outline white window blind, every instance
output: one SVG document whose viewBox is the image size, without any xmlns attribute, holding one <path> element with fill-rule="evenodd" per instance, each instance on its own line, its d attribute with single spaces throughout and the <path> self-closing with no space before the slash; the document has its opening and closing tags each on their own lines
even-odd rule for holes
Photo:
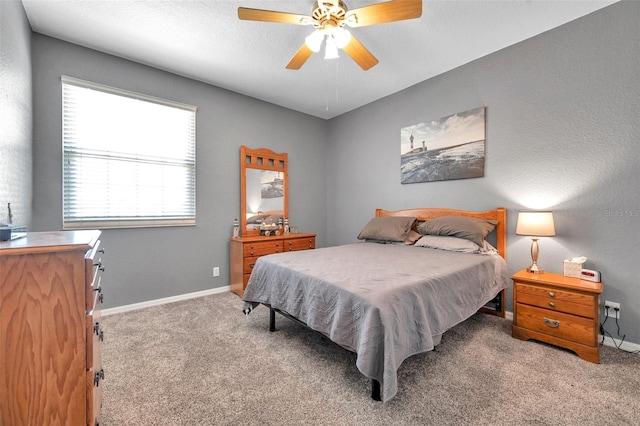
<svg viewBox="0 0 640 426">
<path fill-rule="evenodd" d="M 195 225 L 195 153 L 196 107 L 186 105 L 62 76 L 63 122 L 63 220 L 65 229 Z"/>
</svg>

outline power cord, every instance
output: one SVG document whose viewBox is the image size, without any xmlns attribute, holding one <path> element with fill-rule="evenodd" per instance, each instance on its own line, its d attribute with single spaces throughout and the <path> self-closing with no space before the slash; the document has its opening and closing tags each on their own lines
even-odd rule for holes
<svg viewBox="0 0 640 426">
<path fill-rule="evenodd" d="M 619 313 L 620 309 L 617 307 L 612 309 L 615 311 L 615 322 L 617 330 L 616 334 L 618 338 L 621 338 L 619 343 L 617 343 L 612 334 L 608 332 L 604 329 L 604 325 L 605 325 L 609 316 L 606 314 L 609 312 L 610 306 L 606 305 L 603 305 L 604 315 L 604 321 L 600 325 L 600 331 L 602 336 L 601 345 L 604 344 L 605 336 L 610 337 L 613 342 L 614 346 L 618 349 L 630 353 L 635 354 L 639 354 L 640 350 L 630 351 L 625 350 L 621 348 L 622 344 L 623 344 L 627 334 L 621 336 L 620 333 L 621 329 L 619 323 Z"/>
</svg>

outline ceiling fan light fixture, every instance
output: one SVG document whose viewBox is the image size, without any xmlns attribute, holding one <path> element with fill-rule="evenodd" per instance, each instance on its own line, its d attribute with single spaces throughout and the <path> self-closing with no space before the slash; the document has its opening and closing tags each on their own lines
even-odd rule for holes
<svg viewBox="0 0 640 426">
<path fill-rule="evenodd" d="M 305 43 L 310 50 L 314 52 L 319 52 L 321 48 L 322 43 L 324 39 L 324 34 L 317 30 L 305 38 Z"/>
<path fill-rule="evenodd" d="M 378 59 L 355 37 L 344 27 L 355 28 L 419 18 L 422 14 L 423 0 L 390 0 L 373 3 L 350 10 L 345 3 L 346 0 L 313 0 L 311 15 L 303 15 L 287 12 L 239 7 L 238 12 L 239 19 L 243 20 L 282 23 L 298 25 L 313 25 L 316 31 L 305 38 L 305 41 L 285 67 L 291 70 L 299 70 L 314 52 L 319 52 L 326 35 L 325 49 L 325 59 L 339 58 L 339 48 L 365 71 L 380 63 Z"/>
<path fill-rule="evenodd" d="M 333 32 L 333 37 L 335 41 L 336 46 L 341 49 L 347 46 L 351 39 L 351 33 L 347 30 L 341 27 L 337 27 Z"/>
<path fill-rule="evenodd" d="M 325 45 L 325 54 L 324 59 L 335 59 L 339 58 L 338 49 L 336 42 L 333 36 L 327 36 L 326 42 Z"/>
</svg>

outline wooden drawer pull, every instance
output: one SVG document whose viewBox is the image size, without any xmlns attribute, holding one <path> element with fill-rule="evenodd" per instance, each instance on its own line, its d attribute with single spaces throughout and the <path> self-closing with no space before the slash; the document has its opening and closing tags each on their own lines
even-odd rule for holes
<svg viewBox="0 0 640 426">
<path fill-rule="evenodd" d="M 548 327 L 555 328 L 559 327 L 560 323 L 560 321 L 548 319 L 549 318 L 544 317 L 543 320 L 544 322 Z"/>
</svg>

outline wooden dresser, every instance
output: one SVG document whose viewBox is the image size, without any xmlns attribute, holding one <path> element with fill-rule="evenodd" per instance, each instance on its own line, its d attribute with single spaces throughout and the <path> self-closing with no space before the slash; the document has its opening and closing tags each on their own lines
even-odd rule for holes
<svg viewBox="0 0 640 426">
<path fill-rule="evenodd" d="M 230 239 L 230 290 L 241 297 L 247 284 L 254 265 L 256 261 L 260 256 L 289 251 L 294 251 L 311 249 L 315 249 L 315 234 L 298 233 L 276 236 L 247 236 Z"/>
<path fill-rule="evenodd" d="M 522 340 L 534 339 L 571 350 L 587 361 L 599 364 L 599 347 L 598 343 L 599 321 L 599 296 L 602 291 L 602 283 L 596 283 L 552 273 L 535 274 L 522 270 L 512 276 L 514 283 L 514 322 L 512 328 L 512 336 Z"/>
<path fill-rule="evenodd" d="M 100 417 L 102 380 L 104 376 L 101 364 L 101 344 L 103 333 L 100 323 L 100 307 L 102 300 L 101 274 L 103 269 L 101 256 L 104 252 L 100 246 L 100 231 L 27 232 L 27 237 L 0 243 L 0 425 L 99 425 Z"/>
</svg>

